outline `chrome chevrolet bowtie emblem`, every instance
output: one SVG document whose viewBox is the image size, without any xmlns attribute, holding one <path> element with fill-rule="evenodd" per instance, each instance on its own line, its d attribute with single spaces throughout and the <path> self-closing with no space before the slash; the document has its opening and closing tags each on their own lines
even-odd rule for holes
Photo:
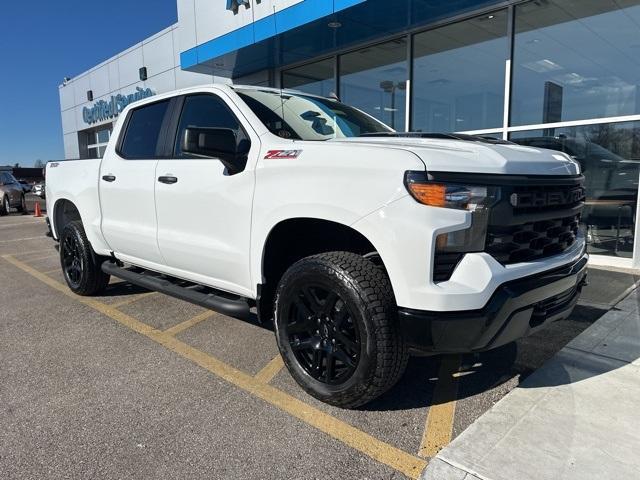
<svg viewBox="0 0 640 480">
<path fill-rule="evenodd" d="M 244 5 L 246 8 L 250 8 L 250 0 L 227 0 L 227 5 L 226 9 L 229 10 L 233 11 L 234 14 L 237 14 L 239 9 L 240 5 Z"/>
</svg>

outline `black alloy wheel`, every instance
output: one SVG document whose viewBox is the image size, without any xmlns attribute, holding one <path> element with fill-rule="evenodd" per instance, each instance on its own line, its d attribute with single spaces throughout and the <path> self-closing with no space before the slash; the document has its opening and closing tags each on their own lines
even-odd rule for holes
<svg viewBox="0 0 640 480">
<path fill-rule="evenodd" d="M 359 254 L 337 251 L 318 254 L 301 259 L 289 267 L 280 280 L 276 293 L 274 314 L 276 339 L 286 367 L 296 382 L 309 394 L 326 403 L 345 408 L 355 408 L 365 404 L 381 395 L 394 385 L 404 372 L 408 357 L 408 352 L 397 322 L 397 308 L 389 279 L 384 270 Z"/>
<path fill-rule="evenodd" d="M 72 221 L 63 227 L 60 239 L 60 261 L 66 283 L 73 292 L 85 296 L 97 294 L 105 289 L 109 282 L 110 276 L 101 270 L 101 265 L 107 258 L 96 255 L 92 248 L 80 221 Z"/>
<path fill-rule="evenodd" d="M 73 235 L 67 235 L 64 239 L 60 246 L 61 250 L 61 256 L 63 272 L 66 280 L 69 286 L 72 290 L 79 288 L 82 278 L 82 274 L 84 267 L 84 263 L 77 237 Z"/>
<path fill-rule="evenodd" d="M 304 370 L 313 378 L 323 383 L 333 385 L 342 383 L 354 374 L 360 360 L 361 342 L 359 329 L 343 299 L 335 292 L 322 285 L 304 284 L 298 287 L 294 302 L 287 305 L 282 313 L 287 322 L 283 324 L 283 329 L 296 358 Z"/>
</svg>

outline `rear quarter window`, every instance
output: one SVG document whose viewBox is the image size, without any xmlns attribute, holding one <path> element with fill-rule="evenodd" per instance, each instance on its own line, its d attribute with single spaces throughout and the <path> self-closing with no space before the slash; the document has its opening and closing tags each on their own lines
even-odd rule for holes
<svg viewBox="0 0 640 480">
<path fill-rule="evenodd" d="M 120 155 L 129 159 L 141 159 L 154 158 L 159 155 L 158 146 L 163 122 L 169 106 L 169 100 L 165 100 L 137 108 L 131 111 L 126 124 L 126 128 L 119 151 Z"/>
</svg>

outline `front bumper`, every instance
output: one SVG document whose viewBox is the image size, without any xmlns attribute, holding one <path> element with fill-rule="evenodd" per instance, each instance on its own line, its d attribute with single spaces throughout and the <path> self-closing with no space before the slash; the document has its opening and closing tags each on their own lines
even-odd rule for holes
<svg viewBox="0 0 640 480">
<path fill-rule="evenodd" d="M 585 255 L 572 263 L 556 269 L 507 282 L 499 286 L 482 309 L 448 312 L 427 311 L 404 308 L 399 309 L 399 321 L 405 339 L 411 350 L 423 353 L 462 353 L 489 350 L 534 333 L 551 322 L 566 318 L 570 315 L 578 300 L 582 288 L 586 281 L 586 270 L 588 257 Z"/>
</svg>

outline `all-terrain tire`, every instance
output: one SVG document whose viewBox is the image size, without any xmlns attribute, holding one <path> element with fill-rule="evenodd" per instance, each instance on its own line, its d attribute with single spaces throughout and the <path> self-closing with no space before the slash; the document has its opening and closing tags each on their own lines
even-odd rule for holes
<svg viewBox="0 0 640 480">
<path fill-rule="evenodd" d="M 74 221 L 67 224 L 64 228 L 60 238 L 60 260 L 64 278 L 70 289 L 78 295 L 89 296 L 99 293 L 105 289 L 109 282 L 110 276 L 101 270 L 101 265 L 105 258 L 97 256 L 93 251 L 80 221 Z"/>
<path fill-rule="evenodd" d="M 402 377 L 407 364 L 408 352 L 397 323 L 397 307 L 389 279 L 383 269 L 361 256 L 350 252 L 328 252 L 305 258 L 292 265 L 282 277 L 277 288 L 274 312 L 276 339 L 285 364 L 292 376 L 307 393 L 326 403 L 344 408 L 355 408 L 370 402 L 390 389 Z M 342 348 L 352 359 L 341 366 L 344 373 L 353 370 L 349 375 L 331 382 L 329 372 L 334 373 L 336 361 L 332 360 L 333 367 L 329 369 L 329 354 L 336 355 L 342 338 L 351 331 L 349 350 Z M 337 296 L 338 300 L 333 308 L 336 317 L 341 316 L 341 325 L 349 325 L 350 330 L 331 335 L 336 325 L 323 313 L 316 315 L 300 305 L 300 301 L 315 304 L 322 313 L 327 309 L 321 305 L 328 304 Z M 311 345 L 322 350 L 318 368 L 314 349 L 309 360 L 306 350 L 301 353 L 301 345 Z M 313 292 L 312 303 L 306 300 L 309 291 L 328 292 L 323 303 Z M 293 332 L 307 329 L 307 317 L 312 318 L 309 322 L 310 333 L 302 334 L 303 340 Z M 301 308 L 306 314 L 300 316 Z"/>
</svg>

